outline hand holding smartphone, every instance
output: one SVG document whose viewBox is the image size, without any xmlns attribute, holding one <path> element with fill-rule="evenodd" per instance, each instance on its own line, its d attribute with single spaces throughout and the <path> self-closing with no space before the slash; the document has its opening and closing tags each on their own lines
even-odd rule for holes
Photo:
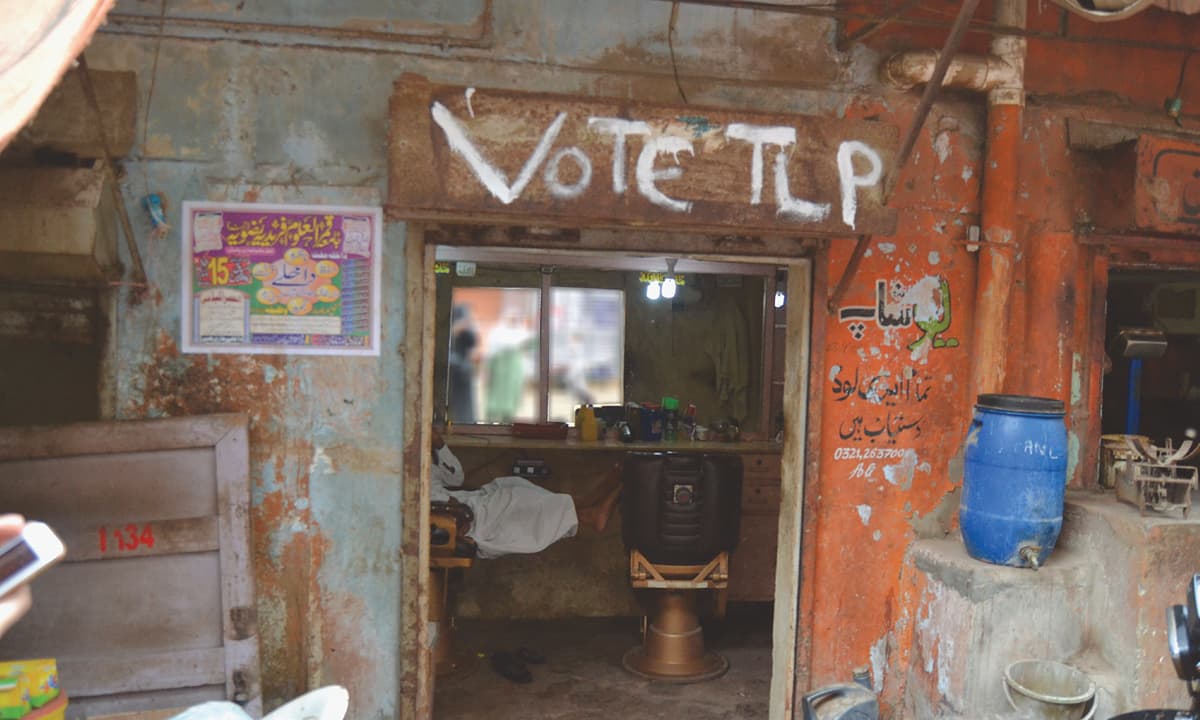
<svg viewBox="0 0 1200 720">
<path fill-rule="evenodd" d="M 0 541 L 7 539 L 0 547 L 0 634 L 4 633 L 28 611 L 31 601 L 31 596 L 27 584 L 36 576 L 60 560 L 65 554 L 65 545 L 46 524 L 38 522 L 26 523 L 20 515 L 0 516 Z"/>
</svg>

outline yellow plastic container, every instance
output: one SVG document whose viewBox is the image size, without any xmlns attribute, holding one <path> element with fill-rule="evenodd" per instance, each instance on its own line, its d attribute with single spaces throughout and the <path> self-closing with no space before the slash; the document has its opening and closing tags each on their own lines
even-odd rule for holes
<svg viewBox="0 0 1200 720">
<path fill-rule="evenodd" d="M 576 427 L 580 441 L 593 442 L 598 441 L 598 424 L 593 407 L 588 405 L 577 408 L 576 413 Z"/>
<path fill-rule="evenodd" d="M 68 697 L 64 694 L 59 694 L 56 698 L 39 709 L 33 711 L 22 720 L 64 720 L 66 711 L 68 706 Z"/>
<path fill-rule="evenodd" d="M 26 676 L 18 674 L 0 677 L 0 720 L 19 720 L 27 715 L 32 710 L 29 691 L 29 682 Z"/>
<path fill-rule="evenodd" d="M 52 658 L 0 662 L 0 677 L 22 675 L 28 678 L 29 699 L 33 708 L 38 708 L 48 703 L 56 698 L 60 693 L 56 660 Z"/>
</svg>

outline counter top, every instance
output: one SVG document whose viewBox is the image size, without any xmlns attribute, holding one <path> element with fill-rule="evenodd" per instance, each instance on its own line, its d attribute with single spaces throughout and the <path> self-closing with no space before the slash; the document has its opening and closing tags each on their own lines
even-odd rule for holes
<svg viewBox="0 0 1200 720">
<path fill-rule="evenodd" d="M 612 440 L 585 442 L 574 438 L 560 439 L 523 438 L 499 434 L 478 434 L 450 432 L 444 434 L 445 441 L 452 450 L 458 448 L 482 448 L 501 449 L 630 452 L 647 452 L 664 451 L 696 453 L 781 454 L 783 444 L 769 441 L 719 442 L 714 441 L 636 442 L 628 443 Z"/>
</svg>

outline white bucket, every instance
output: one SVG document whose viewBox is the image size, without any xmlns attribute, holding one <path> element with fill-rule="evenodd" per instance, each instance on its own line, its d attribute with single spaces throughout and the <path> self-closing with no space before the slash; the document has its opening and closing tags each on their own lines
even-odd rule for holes
<svg viewBox="0 0 1200 720">
<path fill-rule="evenodd" d="M 1011 664 L 1006 668 L 1004 676 L 1004 689 L 1009 703 L 1020 717 L 1041 720 L 1091 720 L 1094 715 L 1096 686 L 1085 673 L 1067 665 L 1047 660 L 1021 660 Z"/>
</svg>

